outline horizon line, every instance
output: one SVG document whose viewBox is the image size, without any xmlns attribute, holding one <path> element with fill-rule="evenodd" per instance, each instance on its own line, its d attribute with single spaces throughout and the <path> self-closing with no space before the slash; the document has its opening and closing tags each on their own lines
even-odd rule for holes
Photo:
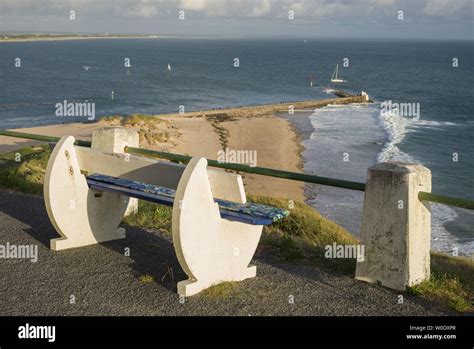
<svg viewBox="0 0 474 349">
<path fill-rule="evenodd" d="M 130 37 L 130 39 L 137 38 L 173 39 L 258 39 L 289 39 L 312 40 L 345 40 L 398 40 L 413 41 L 417 40 L 436 41 L 474 41 L 474 37 L 463 37 L 459 38 L 451 37 L 436 38 L 432 37 L 407 37 L 385 36 L 373 36 L 369 37 L 365 36 L 318 36 L 288 35 L 220 35 L 222 36 L 208 34 L 208 35 L 200 34 L 202 35 L 177 34 L 141 33 L 101 32 L 73 32 L 51 31 L 36 31 L 0 30 L 0 37 L 7 34 L 20 35 L 53 35 L 76 36 L 87 36 L 104 38 L 118 36 Z"/>
</svg>

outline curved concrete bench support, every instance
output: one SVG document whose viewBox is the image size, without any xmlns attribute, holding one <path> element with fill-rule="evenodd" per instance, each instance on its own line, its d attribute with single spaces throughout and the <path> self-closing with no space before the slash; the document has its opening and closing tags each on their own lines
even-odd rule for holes
<svg viewBox="0 0 474 349">
<path fill-rule="evenodd" d="M 178 293 L 183 296 L 191 296 L 213 285 L 227 281 L 239 281 L 256 276 L 256 266 L 248 266 L 257 248 L 263 227 L 259 225 L 251 225 L 221 219 L 218 206 L 214 201 L 207 171 L 207 162 L 205 158 L 193 158 L 185 169 L 178 186 L 173 207 L 172 229 L 173 233 L 173 242 L 178 259 L 189 280 L 178 282 Z M 241 192 L 228 192 L 229 197 L 244 197 L 243 186 L 238 189 L 234 187 L 234 191 L 240 190 Z"/>
<path fill-rule="evenodd" d="M 71 136 L 66 136 L 61 139 L 52 152 L 46 171 L 44 183 L 44 196 L 46 208 L 50 219 L 57 232 L 61 235 L 61 238 L 51 240 L 51 250 L 60 250 L 84 246 L 125 237 L 125 229 L 118 227 L 123 218 L 129 202 L 128 197 L 113 193 L 99 193 L 88 188 L 85 176 L 81 172 L 74 144 L 75 139 Z"/>
</svg>

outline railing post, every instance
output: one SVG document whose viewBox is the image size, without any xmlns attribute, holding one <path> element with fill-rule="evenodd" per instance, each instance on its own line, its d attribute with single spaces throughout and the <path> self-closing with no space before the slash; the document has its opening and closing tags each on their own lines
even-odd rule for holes
<svg viewBox="0 0 474 349">
<path fill-rule="evenodd" d="M 135 130 L 118 127 L 103 127 L 93 131 L 91 148 L 97 150 L 107 153 L 116 153 L 125 154 L 124 150 L 126 146 L 135 147 L 139 148 L 139 134 Z M 130 198 L 125 215 L 126 216 L 138 210 L 138 200 L 135 198 Z"/>
<path fill-rule="evenodd" d="M 364 260 L 357 263 L 356 274 L 356 279 L 379 283 L 387 287 L 398 290 L 405 290 L 407 286 L 415 285 L 429 278 L 430 274 L 430 259 L 431 219 L 430 204 L 418 200 L 418 191 L 431 192 L 431 174 L 430 170 L 420 165 L 403 163 L 381 163 L 369 168 L 364 200 L 361 236 L 361 242 L 365 247 L 365 253 Z"/>
</svg>

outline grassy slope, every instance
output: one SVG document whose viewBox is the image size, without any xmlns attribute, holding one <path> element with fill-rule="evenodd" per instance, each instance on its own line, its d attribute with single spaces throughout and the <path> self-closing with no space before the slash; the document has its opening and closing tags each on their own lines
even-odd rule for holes
<svg viewBox="0 0 474 349">
<path fill-rule="evenodd" d="M 153 144 L 156 142 L 166 142 L 170 137 L 169 131 L 162 130 L 156 125 L 161 124 L 169 124 L 169 122 L 165 120 L 142 114 L 133 114 L 126 117 L 118 116 L 109 116 L 101 118 L 101 120 L 109 122 L 111 126 L 117 126 L 130 128 L 134 128 L 138 131 L 140 139 L 140 144 Z"/>
<path fill-rule="evenodd" d="M 430 299 L 439 301 L 460 312 L 474 312 L 474 259 L 465 257 L 455 257 L 441 253 L 431 252 L 431 279 L 408 289 L 410 293 L 423 296 Z"/>
<path fill-rule="evenodd" d="M 43 192 L 43 183 L 47 162 L 51 153 L 48 144 L 40 147 L 27 147 L 10 153 L 0 154 L 0 185 L 7 187 L 16 189 L 25 192 L 37 194 Z"/>
<path fill-rule="evenodd" d="M 324 254 L 324 246 L 334 243 L 341 244 L 354 244 L 358 241 L 344 229 L 333 222 L 323 217 L 316 211 L 304 203 L 294 201 L 294 206 L 290 206 L 287 200 L 256 196 L 250 196 L 249 200 L 259 203 L 290 209 L 290 216 L 265 228 L 259 248 L 258 253 L 265 252 L 265 256 L 284 262 L 295 262 L 316 265 L 338 273 L 353 274 L 355 270 L 355 260 L 343 259 L 325 259 Z M 432 274 L 431 279 L 409 289 L 412 294 L 419 295 L 445 304 L 459 311 L 472 311 L 474 296 L 474 263 L 472 259 L 461 257 L 454 257 L 438 253 L 432 253 Z M 27 147 L 15 152 L 0 154 L 0 185 L 35 194 L 42 192 L 42 184 L 47 163 L 50 153 L 49 147 L 45 145 L 41 147 Z M 147 228 L 158 229 L 167 233 L 171 234 L 171 208 L 140 201 L 138 213 L 125 218 L 124 223 Z M 220 289 L 209 290 L 210 295 L 221 294 Z M 21 157 L 17 163 L 18 153 Z"/>
</svg>

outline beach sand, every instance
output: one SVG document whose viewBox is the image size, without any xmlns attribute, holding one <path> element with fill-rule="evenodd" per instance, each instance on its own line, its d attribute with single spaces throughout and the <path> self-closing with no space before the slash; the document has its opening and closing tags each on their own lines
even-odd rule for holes
<svg viewBox="0 0 474 349">
<path fill-rule="evenodd" d="M 15 131 L 52 136 L 74 135 L 77 139 L 90 140 L 94 129 L 109 126 L 119 126 L 141 130 L 140 147 L 214 159 L 218 158 L 218 151 L 222 149 L 255 151 L 257 156 L 257 166 L 297 172 L 302 172 L 301 153 L 302 148 L 297 135 L 289 121 L 275 115 L 288 110 L 288 105 L 294 105 L 295 109 L 308 109 L 320 107 L 333 103 L 345 103 L 360 102 L 360 98 L 343 98 L 291 103 L 194 112 L 182 114 L 170 114 L 139 117 L 131 119 L 117 117 L 86 124 L 77 123 L 18 129 Z M 251 174 L 241 173 L 248 194 L 266 195 L 304 201 L 304 184 L 300 182 Z M 0 152 L 12 151 L 27 146 L 42 143 L 22 139 L 0 136 Z M 292 117 L 307 117 L 296 112 Z"/>
</svg>

